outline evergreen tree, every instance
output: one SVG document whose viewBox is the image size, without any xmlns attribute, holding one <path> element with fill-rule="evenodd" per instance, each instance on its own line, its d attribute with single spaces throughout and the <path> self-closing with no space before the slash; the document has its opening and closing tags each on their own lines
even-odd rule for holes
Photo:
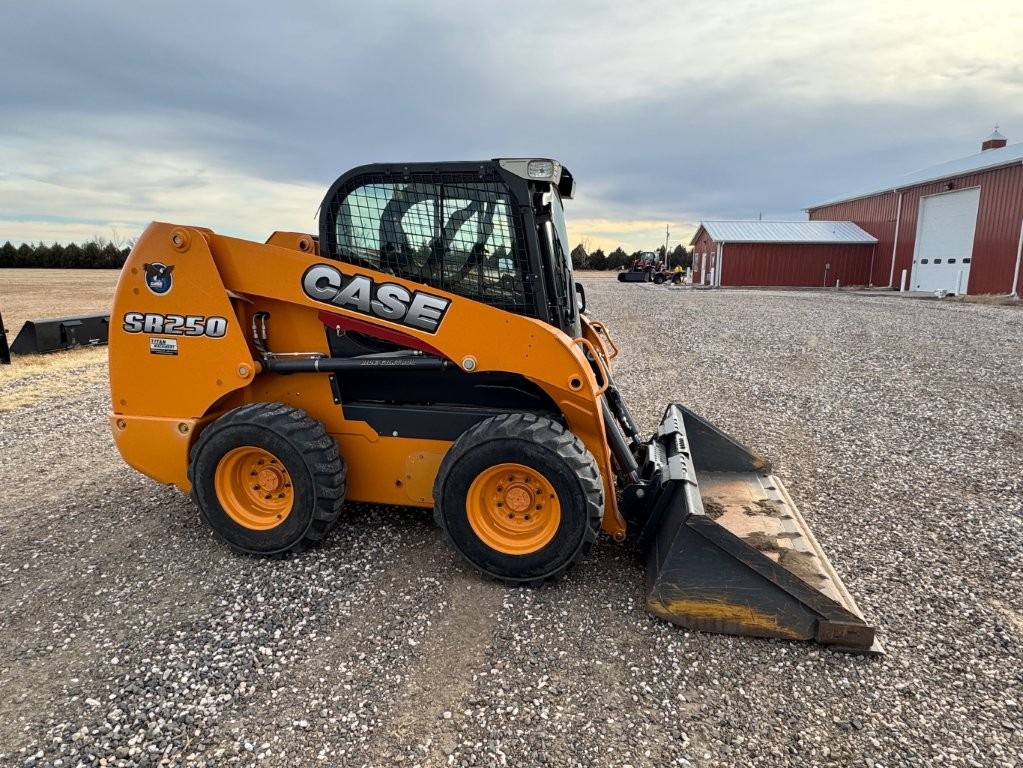
<svg viewBox="0 0 1023 768">
<path fill-rule="evenodd" d="M 41 242 L 37 246 L 33 246 L 33 266 L 45 268 L 56 266 L 53 261 L 50 247 Z"/>
<path fill-rule="evenodd" d="M 100 262 L 101 258 L 101 245 L 95 239 L 85 244 L 82 250 L 82 266 L 88 268 L 97 268 L 101 266 Z"/>
<path fill-rule="evenodd" d="M 607 270 L 607 258 L 602 249 L 597 248 L 589 255 L 587 261 L 587 268 L 595 270 Z"/>
<path fill-rule="evenodd" d="M 120 250 L 110 241 L 103 247 L 100 258 L 100 262 L 95 266 L 105 268 L 118 268 L 123 265 L 123 261 Z"/>
<path fill-rule="evenodd" d="M 61 267 L 64 261 L 65 246 L 55 242 L 50 249 L 51 259 L 53 267 Z"/>
<path fill-rule="evenodd" d="M 15 266 L 15 261 L 17 253 L 17 249 L 12 245 L 10 241 L 7 241 L 0 249 L 0 268 L 5 267 L 11 267 Z"/>
<path fill-rule="evenodd" d="M 630 262 L 629 257 L 623 249 L 619 246 L 607 256 L 607 261 L 606 268 L 610 270 L 619 270 Z"/>
<path fill-rule="evenodd" d="M 71 242 L 65 249 L 61 262 L 61 266 L 65 268 L 79 268 L 83 266 L 83 251 L 81 247 Z"/>
<path fill-rule="evenodd" d="M 585 268 L 588 262 L 588 255 L 582 243 L 580 243 L 572 249 L 571 254 L 572 266 L 574 270 L 583 269 Z"/>
<path fill-rule="evenodd" d="M 112 242 L 107 242 L 99 253 L 99 262 L 95 265 L 104 269 L 111 269 L 118 266 L 118 257 L 122 256 L 117 246 Z"/>
<path fill-rule="evenodd" d="M 684 269 L 688 268 L 692 266 L 692 253 L 679 243 L 674 249 L 671 256 L 670 267 L 680 266 Z"/>
<path fill-rule="evenodd" d="M 34 249 L 26 243 L 24 243 L 17 249 L 13 266 L 22 267 L 29 267 L 34 266 Z"/>
<path fill-rule="evenodd" d="M 130 246 L 122 249 L 102 238 L 97 238 L 81 246 L 74 244 L 65 246 L 55 242 L 51 245 L 41 242 L 35 245 L 24 243 L 16 248 L 9 240 L 0 247 L 0 268 L 110 268 L 122 268 L 130 252 Z"/>
</svg>

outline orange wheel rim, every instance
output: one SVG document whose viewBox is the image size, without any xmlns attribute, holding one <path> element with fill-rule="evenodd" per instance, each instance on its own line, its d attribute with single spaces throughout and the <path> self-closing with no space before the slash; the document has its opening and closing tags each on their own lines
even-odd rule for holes
<svg viewBox="0 0 1023 768">
<path fill-rule="evenodd" d="M 526 555 L 540 550 L 553 539 L 560 525 L 561 511 L 557 495 L 550 481 L 542 474 L 527 466 L 511 463 L 504 463 L 490 468 L 479 474 L 469 488 L 466 506 L 468 520 L 475 534 L 491 549 L 510 555 Z"/>
<path fill-rule="evenodd" d="M 287 469 L 278 458 L 268 451 L 259 448 L 244 446 L 229 451 L 220 461 L 215 472 L 215 488 L 218 499 L 227 515 L 238 525 L 251 530 L 268 530 L 281 524 L 290 514 L 293 506 L 294 494 L 291 477 Z"/>
</svg>

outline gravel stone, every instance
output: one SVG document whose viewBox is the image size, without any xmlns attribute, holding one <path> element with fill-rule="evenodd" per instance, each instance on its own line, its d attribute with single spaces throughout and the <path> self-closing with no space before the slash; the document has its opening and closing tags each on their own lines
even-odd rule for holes
<svg viewBox="0 0 1023 768">
<path fill-rule="evenodd" d="M 622 351 L 614 365 L 618 383 L 643 433 L 652 432 L 669 400 L 685 403 L 770 459 L 888 651 L 882 658 L 835 654 L 816 646 L 696 633 L 651 618 L 643 608 L 643 563 L 604 538 L 566 579 L 540 589 L 512 589 L 482 581 L 446 549 L 429 511 L 350 504 L 323 548 L 273 562 L 234 556 L 213 541 L 187 498 L 126 468 L 110 441 L 106 388 L 84 384 L 80 396 L 0 414 L 0 480 L 6 490 L 0 532 L 0 765 L 520 766 L 977 766 L 1004 768 L 1023 766 L 1023 451 L 1023 313 L 1018 308 L 837 292 L 691 290 L 584 278 L 591 315 L 605 323 Z"/>
</svg>

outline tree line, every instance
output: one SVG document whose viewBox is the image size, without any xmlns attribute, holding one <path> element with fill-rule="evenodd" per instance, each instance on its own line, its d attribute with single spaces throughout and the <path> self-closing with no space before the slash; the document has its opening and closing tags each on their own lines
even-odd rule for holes
<svg viewBox="0 0 1023 768">
<path fill-rule="evenodd" d="M 23 244 L 16 247 L 9 241 L 0 247 L 0 268 L 9 267 L 38 268 L 82 268 L 89 269 L 122 268 L 130 252 L 130 246 L 121 248 L 111 242 L 96 239 L 81 245 L 75 244 L 63 245 L 56 243 L 49 245 L 42 243 L 37 245 Z"/>
<path fill-rule="evenodd" d="M 130 252 L 130 243 L 124 247 L 119 247 L 113 243 L 98 238 L 81 245 L 73 243 L 68 245 L 24 244 L 16 247 L 8 240 L 0 249 L 0 267 L 53 268 L 119 269 L 123 266 Z M 636 251 L 628 255 L 620 246 L 607 254 L 599 248 L 589 252 L 581 242 L 570 252 L 574 269 L 610 270 L 617 271 L 630 264 L 637 258 L 642 257 L 643 251 Z M 672 269 L 677 265 L 684 269 L 692 266 L 692 253 L 679 244 L 671 252 L 667 268 Z M 658 260 L 664 261 L 665 246 L 661 245 L 656 250 Z"/>
<path fill-rule="evenodd" d="M 572 265 L 574 269 L 609 270 L 617 271 L 629 265 L 636 259 L 642 257 L 644 251 L 638 251 L 628 254 L 620 247 L 608 254 L 598 248 L 589 253 L 581 242 L 571 251 Z M 692 266 L 692 253 L 679 244 L 671 252 L 667 267 L 672 270 L 676 266 L 680 266 L 685 269 Z M 665 246 L 661 245 L 656 250 L 657 260 L 664 262 Z"/>
</svg>

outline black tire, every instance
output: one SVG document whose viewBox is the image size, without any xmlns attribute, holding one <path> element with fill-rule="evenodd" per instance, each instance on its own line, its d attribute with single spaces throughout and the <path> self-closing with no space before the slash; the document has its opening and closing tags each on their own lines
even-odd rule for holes
<svg viewBox="0 0 1023 768">
<path fill-rule="evenodd" d="M 625 272 L 620 272 L 617 278 L 619 282 L 626 282 L 626 276 Z"/>
<path fill-rule="evenodd" d="M 665 279 L 664 275 L 660 273 L 656 273 L 653 278 L 653 282 L 659 285 L 664 283 Z"/>
<path fill-rule="evenodd" d="M 279 403 L 256 403 L 237 408 L 220 417 L 203 431 L 191 451 L 188 478 L 192 485 L 192 497 L 203 519 L 216 537 L 237 552 L 259 556 L 273 556 L 302 551 L 320 542 L 336 522 L 341 511 L 346 491 L 346 469 L 334 439 L 327 434 L 322 423 L 311 419 L 304 412 Z M 253 513 L 269 521 L 259 529 L 244 525 L 237 518 L 244 512 L 247 490 L 224 489 L 232 474 L 224 467 L 235 467 L 239 453 L 243 456 L 269 454 L 280 469 L 269 476 L 288 497 L 291 506 L 278 525 L 267 511 L 257 509 Z M 222 498 L 218 491 L 218 470 L 221 488 L 225 494 L 234 493 L 235 499 Z M 224 507 L 236 510 L 233 517 Z"/>
<path fill-rule="evenodd" d="M 445 537 L 463 559 L 484 575 L 509 585 L 535 586 L 558 579 L 570 568 L 582 560 L 596 539 L 602 518 L 604 505 L 603 484 L 595 461 L 578 437 L 551 419 L 531 414 L 505 414 L 482 421 L 459 437 L 442 460 L 434 485 L 435 519 Z M 551 539 L 539 549 L 523 554 L 509 554 L 493 547 L 478 535 L 469 518 L 470 490 L 477 480 L 505 465 L 517 465 L 532 469 L 548 486 L 561 509 Z"/>
</svg>

